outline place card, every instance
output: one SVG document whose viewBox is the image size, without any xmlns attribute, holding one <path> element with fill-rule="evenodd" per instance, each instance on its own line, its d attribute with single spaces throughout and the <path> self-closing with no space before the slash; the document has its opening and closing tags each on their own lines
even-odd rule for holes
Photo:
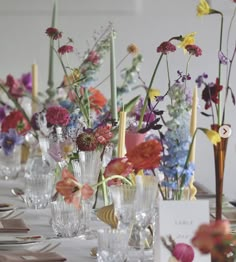
<svg viewBox="0 0 236 262">
<path fill-rule="evenodd" d="M 197 229 L 200 225 L 205 223 L 209 223 L 209 200 L 183 201 L 167 201 L 160 201 L 159 206 L 159 215 L 157 221 L 157 235 L 155 239 L 156 243 L 154 249 L 156 250 L 154 255 L 155 257 L 154 261 L 157 262 L 169 261 L 172 256 L 171 250 L 173 250 L 174 245 L 172 239 L 176 244 L 183 243 L 191 246 L 189 247 L 194 254 L 194 258 L 193 262 L 210 262 L 210 255 L 203 255 L 196 249 L 191 245 L 191 241 Z M 166 242 L 164 245 L 164 241 Z"/>
</svg>

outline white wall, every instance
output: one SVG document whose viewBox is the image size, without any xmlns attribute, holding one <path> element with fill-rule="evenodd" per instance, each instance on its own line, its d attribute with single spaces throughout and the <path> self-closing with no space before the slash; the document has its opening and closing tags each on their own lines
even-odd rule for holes
<svg viewBox="0 0 236 262">
<path fill-rule="evenodd" d="M 58 27 L 64 34 L 73 38 L 77 49 L 81 52 L 85 51 L 87 41 L 91 42 L 94 30 L 99 30 L 101 26 L 106 26 L 111 20 L 117 32 L 116 49 L 117 61 L 125 55 L 127 44 L 136 43 L 139 47 L 144 57 L 141 73 L 147 84 L 149 80 L 158 57 L 155 50 L 160 43 L 175 35 L 185 34 L 191 32 L 197 32 L 196 43 L 203 49 L 203 56 L 191 60 L 189 70 L 193 78 L 190 86 L 194 87 L 194 81 L 197 75 L 207 71 L 210 80 L 214 81 L 217 74 L 217 56 L 219 33 L 219 17 L 215 15 L 200 18 L 196 17 L 196 10 L 197 0 L 116 0 L 59 0 L 59 16 Z M 52 1 L 46 0 L 0 0 L 0 78 L 4 78 L 9 72 L 16 77 L 30 70 L 31 64 L 35 62 L 39 65 L 40 87 L 43 91 L 47 86 L 48 54 L 49 46 L 48 39 L 45 33 L 46 28 L 50 26 L 51 22 Z M 231 124 L 233 133 L 229 140 L 226 164 L 224 193 L 231 199 L 236 199 L 236 164 L 236 129 L 235 116 L 236 109 L 228 100 L 227 117 L 226 122 Z M 214 178 L 213 151 L 212 147 L 205 137 L 199 133 L 197 138 L 196 179 L 204 184 L 214 191 Z M 223 11 L 225 15 L 225 27 L 223 48 L 226 49 L 226 32 L 235 4 L 230 0 L 211 0 L 213 8 Z M 176 54 L 169 58 L 173 81 L 177 69 L 185 70 L 187 57 L 179 50 Z M 155 86 L 165 92 L 167 83 L 164 62 L 157 75 Z M 55 84 L 60 84 L 63 73 L 59 64 L 55 62 Z M 199 114 L 199 126 L 209 127 L 211 121 Z M 230 42 L 231 52 L 235 39 L 235 32 L 236 24 L 234 20 Z M 232 75 L 231 86 L 236 93 L 236 77 L 234 64 Z M 109 96 L 109 81 L 102 86 L 102 90 Z M 105 68 L 101 74 L 100 81 L 109 69 Z M 71 56 L 73 63 L 77 60 Z"/>
</svg>

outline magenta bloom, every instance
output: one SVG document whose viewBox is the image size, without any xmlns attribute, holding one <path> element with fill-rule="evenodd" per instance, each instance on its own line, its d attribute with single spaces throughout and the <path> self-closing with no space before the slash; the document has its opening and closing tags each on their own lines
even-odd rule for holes
<svg viewBox="0 0 236 262">
<path fill-rule="evenodd" d="M 95 65 L 99 64 L 100 58 L 100 57 L 97 53 L 97 52 L 93 50 L 91 51 L 90 51 L 87 58 L 86 57 L 86 61 L 90 62 Z"/>
<path fill-rule="evenodd" d="M 51 28 L 47 28 L 46 33 L 48 36 L 54 40 L 60 39 L 62 36 L 62 32 L 60 32 L 57 28 L 49 27 Z"/>
<path fill-rule="evenodd" d="M 6 86 L 10 87 L 9 88 L 9 92 L 13 97 L 17 99 L 18 98 L 23 96 L 24 91 L 24 87 L 20 85 L 20 82 L 11 75 L 9 75 L 11 74 L 7 75 L 6 83 Z"/>
<path fill-rule="evenodd" d="M 110 125 L 101 125 L 103 126 L 99 126 L 95 132 L 95 136 L 97 141 L 99 144 L 104 144 L 102 145 L 108 144 L 110 140 L 113 136 L 113 133 L 111 131 L 112 126 Z"/>
<path fill-rule="evenodd" d="M 133 170 L 133 166 L 131 162 L 130 163 L 126 157 L 122 157 L 124 158 L 116 158 L 111 160 L 108 164 L 105 170 L 104 175 L 105 178 L 110 177 L 114 175 L 119 175 L 125 177 L 127 177 Z M 113 185 L 120 185 L 121 183 L 120 179 L 113 179 L 109 181 L 108 182 L 108 186 Z"/>
<path fill-rule="evenodd" d="M 68 125 L 70 118 L 69 111 L 66 109 L 62 107 L 58 106 L 52 106 L 47 109 L 46 116 L 47 122 L 52 125 L 63 126 L 64 126 Z"/>
<path fill-rule="evenodd" d="M 159 54 L 159 52 L 163 54 L 167 54 L 171 52 L 175 52 L 176 50 L 176 46 L 171 43 L 172 42 L 166 41 L 164 43 L 163 41 L 159 47 L 157 47 L 157 51 Z"/>
<path fill-rule="evenodd" d="M 66 53 L 70 53 L 73 52 L 73 46 L 69 45 L 64 45 L 62 46 L 58 49 L 58 53 L 62 55 Z"/>
<path fill-rule="evenodd" d="M 200 48 L 196 45 L 188 45 L 185 47 L 187 51 L 188 51 L 190 55 L 195 55 L 197 57 L 202 55 L 202 51 L 201 48 Z"/>
</svg>

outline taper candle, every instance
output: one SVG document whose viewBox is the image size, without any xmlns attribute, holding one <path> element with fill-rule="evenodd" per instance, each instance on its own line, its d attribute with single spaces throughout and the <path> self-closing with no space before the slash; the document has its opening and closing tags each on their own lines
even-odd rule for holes
<svg viewBox="0 0 236 262">
<path fill-rule="evenodd" d="M 126 125 L 126 113 L 125 111 L 121 111 L 119 114 L 120 116 L 119 125 L 118 142 L 118 157 L 124 157 L 125 153 L 125 141 Z"/>
<path fill-rule="evenodd" d="M 116 78 L 116 68 L 115 53 L 114 36 L 114 32 L 113 27 L 111 31 L 110 46 L 110 77 L 111 95 L 111 109 L 112 119 L 115 121 L 117 121 L 117 97 Z"/>
<path fill-rule="evenodd" d="M 194 89 L 192 101 L 192 110 L 190 126 L 190 133 L 192 137 L 197 127 L 197 112 L 198 100 L 197 85 Z M 196 141 L 194 141 L 193 144 L 189 161 L 193 163 L 195 162 L 195 157 L 196 145 Z"/>
<path fill-rule="evenodd" d="M 38 112 L 37 111 L 37 105 L 38 89 L 38 66 L 37 64 L 33 64 L 32 67 L 32 113 Z"/>
</svg>

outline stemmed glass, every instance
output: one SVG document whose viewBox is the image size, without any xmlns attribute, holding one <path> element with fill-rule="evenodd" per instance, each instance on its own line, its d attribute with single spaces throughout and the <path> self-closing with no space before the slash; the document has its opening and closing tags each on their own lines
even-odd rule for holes
<svg viewBox="0 0 236 262">
<path fill-rule="evenodd" d="M 93 151 L 80 151 L 79 154 L 79 158 L 77 161 L 73 160 L 72 165 L 74 170 L 74 174 L 80 183 L 85 184 L 93 185 L 97 183 L 102 163 L 101 158 L 101 153 L 98 149 Z M 79 237 L 86 239 L 92 239 L 96 238 L 97 234 L 96 230 L 91 230 L 90 227 L 91 217 L 92 211 L 92 207 L 94 203 L 95 199 L 95 195 L 94 194 L 91 198 L 82 201 L 83 219 L 83 228 L 82 230 L 83 234 Z"/>
<path fill-rule="evenodd" d="M 155 215 L 155 210 L 158 193 L 158 185 L 156 177 L 150 176 L 136 176 L 136 193 L 134 206 L 135 212 L 135 224 L 140 231 L 140 261 L 146 261 L 146 258 L 144 258 L 144 251 L 146 235 L 146 229 L 152 222 L 152 220 Z"/>
<path fill-rule="evenodd" d="M 116 186 L 112 186 L 109 188 L 113 202 L 114 206 L 115 214 L 118 220 L 118 229 L 125 229 L 129 231 L 130 231 L 134 221 L 134 214 L 135 216 L 134 209 L 134 203 L 136 191 L 136 187 L 123 184 L 124 185 Z"/>
</svg>

